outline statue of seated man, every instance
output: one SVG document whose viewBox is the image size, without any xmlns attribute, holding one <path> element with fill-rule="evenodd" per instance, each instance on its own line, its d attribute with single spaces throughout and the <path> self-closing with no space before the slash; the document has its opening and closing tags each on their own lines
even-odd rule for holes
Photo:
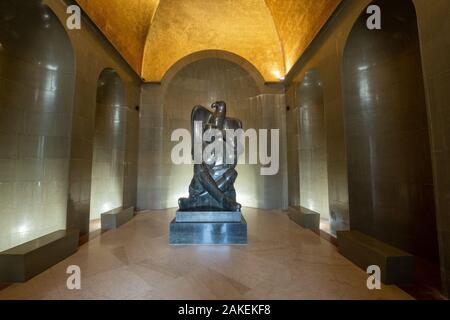
<svg viewBox="0 0 450 320">
<path fill-rule="evenodd" d="M 184 211 L 241 211 L 241 205 L 236 202 L 236 192 L 234 187 L 234 183 L 238 175 L 235 169 L 237 164 L 237 141 L 234 139 L 232 147 L 233 149 L 233 161 L 226 161 L 226 157 L 231 155 L 225 151 L 229 142 L 226 138 L 222 138 L 224 146 L 224 151 L 219 157 L 216 153 L 212 159 L 202 159 L 202 164 L 194 164 L 194 176 L 189 187 L 189 198 L 179 198 L 179 210 Z M 196 120 L 202 122 L 202 128 L 201 137 L 206 130 L 215 129 L 222 131 L 222 137 L 226 137 L 226 133 L 225 129 L 232 129 L 236 130 L 242 128 L 242 124 L 240 120 L 229 118 L 226 117 L 226 103 L 221 101 L 212 104 L 213 113 L 200 105 L 193 108 L 191 119 L 193 138 L 200 135 L 194 134 Z M 202 146 L 202 150 L 215 141 L 203 142 Z"/>
</svg>

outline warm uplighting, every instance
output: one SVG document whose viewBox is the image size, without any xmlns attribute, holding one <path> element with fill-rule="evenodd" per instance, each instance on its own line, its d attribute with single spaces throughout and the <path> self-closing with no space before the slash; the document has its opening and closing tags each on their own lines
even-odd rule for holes
<svg viewBox="0 0 450 320">
<path fill-rule="evenodd" d="M 276 78 L 282 81 L 286 79 L 285 78 L 281 73 L 279 70 L 274 70 L 272 73 Z"/>
<path fill-rule="evenodd" d="M 111 207 L 110 203 L 103 203 L 101 207 L 101 212 L 107 212 L 112 209 L 112 205 Z"/>
<path fill-rule="evenodd" d="M 17 233 L 21 233 L 21 234 L 25 233 L 29 231 L 29 227 L 25 222 L 23 225 L 22 223 L 19 227 L 18 225 L 17 232 Z"/>
<path fill-rule="evenodd" d="M 170 68 L 179 60 L 194 53 L 209 50 L 219 50 L 236 54 L 251 63 L 267 82 L 283 81 L 285 75 L 299 58 L 342 0 L 262 0 L 240 1 L 217 0 L 165 1 L 156 0 L 136 1 L 110 0 L 78 0 L 79 4 L 140 76 L 150 82 L 159 82 Z M 283 70 L 279 75 L 274 77 L 272 70 L 274 66 Z"/>
</svg>

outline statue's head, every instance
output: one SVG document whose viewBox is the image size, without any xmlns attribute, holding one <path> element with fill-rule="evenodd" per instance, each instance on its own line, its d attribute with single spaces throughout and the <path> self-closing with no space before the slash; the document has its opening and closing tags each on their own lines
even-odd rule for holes
<svg viewBox="0 0 450 320">
<path fill-rule="evenodd" d="M 215 110 L 214 115 L 214 123 L 217 128 L 221 129 L 223 128 L 226 116 L 226 103 L 222 101 L 220 101 L 213 103 L 211 106 L 211 108 Z"/>
</svg>

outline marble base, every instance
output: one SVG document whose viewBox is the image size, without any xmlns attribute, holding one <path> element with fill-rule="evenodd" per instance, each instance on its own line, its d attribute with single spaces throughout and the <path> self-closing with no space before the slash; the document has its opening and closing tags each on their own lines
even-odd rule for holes
<svg viewBox="0 0 450 320">
<path fill-rule="evenodd" d="M 241 213 L 239 222 L 178 222 L 176 217 L 170 224 L 170 245 L 220 245 L 247 244 L 247 223 Z M 211 219 L 212 219 L 210 214 L 205 215 Z M 191 218 L 197 216 L 195 213 Z"/>
<path fill-rule="evenodd" d="M 367 270 L 368 266 L 375 265 L 379 266 L 381 271 L 381 281 L 387 285 L 395 285 L 412 283 L 414 271 L 414 257 L 410 254 L 362 233 L 357 231 L 338 231 L 337 234 L 338 247 L 341 254 L 364 270 Z"/>
<path fill-rule="evenodd" d="M 240 211 L 210 211 L 204 212 L 206 211 L 182 211 L 178 210 L 176 213 L 176 222 L 233 222 L 240 223 L 242 215 Z"/>
</svg>

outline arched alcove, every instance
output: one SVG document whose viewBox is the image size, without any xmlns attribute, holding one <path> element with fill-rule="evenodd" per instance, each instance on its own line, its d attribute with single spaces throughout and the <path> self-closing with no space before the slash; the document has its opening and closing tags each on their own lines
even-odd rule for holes
<svg viewBox="0 0 450 320">
<path fill-rule="evenodd" d="M 216 59 L 225 60 L 233 63 L 237 65 L 244 70 L 245 70 L 248 75 L 252 77 L 256 85 L 261 93 L 268 89 L 265 88 L 265 81 L 263 77 L 259 71 L 250 62 L 238 55 L 231 52 L 226 51 L 222 50 L 205 50 L 201 51 L 195 52 L 181 59 L 171 66 L 164 76 L 161 81 L 162 86 L 165 88 L 180 71 L 189 65 L 195 62 L 207 59 Z"/>
<path fill-rule="evenodd" d="M 299 85 L 298 91 L 299 124 L 300 142 L 299 146 L 300 178 L 300 200 L 301 206 L 305 208 L 320 214 L 322 219 L 329 223 L 330 216 L 329 211 L 328 188 L 327 153 L 325 117 L 322 82 L 318 73 L 316 70 L 310 70 L 305 75 Z"/>
<path fill-rule="evenodd" d="M 433 262 L 439 262 L 434 202 L 432 172 L 425 94 L 421 62 L 421 54 L 415 9 L 412 0 L 384 0 L 372 2 L 381 7 L 382 17 L 382 30 L 369 30 L 366 25 L 367 15 L 363 12 L 356 22 L 349 36 L 344 54 L 344 88 L 349 190 L 350 225 L 352 229 L 361 231 L 387 243 Z"/>
<path fill-rule="evenodd" d="M 176 207 L 178 198 L 186 196 L 193 172 L 192 165 L 173 165 L 170 158 L 171 148 L 177 143 L 168 141 L 173 130 L 180 128 L 190 129 L 190 119 L 192 108 L 199 104 L 209 108 L 214 101 L 224 100 L 227 104 L 227 116 L 238 118 L 243 122 L 244 129 L 255 128 L 276 128 L 280 122 L 280 104 L 273 95 L 262 95 L 259 89 L 260 84 L 255 81 L 253 76 L 245 68 L 231 61 L 214 57 L 198 60 L 187 64 L 168 80 L 167 87 L 163 100 L 163 130 L 162 134 L 164 143 L 163 161 L 164 165 L 161 171 L 161 176 L 157 178 L 161 189 L 153 191 L 159 193 L 159 198 L 166 199 L 165 207 Z M 277 192 L 281 189 L 278 183 L 279 176 L 260 176 L 260 164 L 247 165 L 238 165 L 237 169 L 239 176 L 236 182 L 237 200 L 245 206 L 258 207 L 280 207 L 282 196 Z M 247 144 L 247 154 L 249 149 Z"/>
<path fill-rule="evenodd" d="M 74 94 L 74 56 L 70 40 L 55 14 L 38 0 L 3 0 L 0 4 L 0 221 L 0 251 L 60 229 L 66 229 L 67 199 L 69 183 L 69 170 L 71 119 Z"/>
<path fill-rule="evenodd" d="M 95 220 L 99 219 L 101 214 L 110 210 L 122 207 L 123 203 L 123 198 L 126 124 L 127 107 L 125 105 L 125 95 L 124 86 L 120 77 L 113 69 L 105 69 L 99 76 L 97 89 L 94 142 L 93 153 L 91 199 L 90 206 L 90 219 Z"/>
<path fill-rule="evenodd" d="M 179 128 L 191 129 L 190 118 L 192 108 L 196 105 L 202 105 L 209 108 L 212 103 L 219 100 L 227 102 L 227 116 L 240 118 L 246 127 L 250 127 L 250 111 L 255 98 L 259 93 L 258 89 L 252 77 L 240 66 L 230 61 L 214 58 L 208 58 L 190 63 L 177 72 L 168 85 L 164 98 L 164 127 L 166 132 L 163 136 L 170 137 L 172 131 Z M 170 170 L 168 185 L 169 192 L 166 197 L 169 206 L 176 207 L 179 196 L 185 196 L 192 176 L 192 165 L 172 165 L 168 163 Z M 242 197 L 256 192 L 255 178 L 256 166 L 249 168 L 238 166 L 239 179 L 236 183 L 238 197 L 242 202 Z M 242 188 L 246 189 L 243 195 Z M 172 161 L 169 156 L 168 161 Z"/>
</svg>

